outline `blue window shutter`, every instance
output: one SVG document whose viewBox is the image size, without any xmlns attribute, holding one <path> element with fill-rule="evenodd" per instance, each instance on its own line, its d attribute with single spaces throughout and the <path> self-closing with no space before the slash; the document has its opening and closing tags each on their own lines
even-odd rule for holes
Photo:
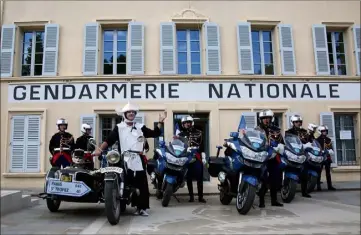
<svg viewBox="0 0 361 235">
<path fill-rule="evenodd" d="M 241 114 L 244 116 L 246 123 L 247 129 L 251 129 L 256 127 L 257 125 L 257 113 L 255 112 L 245 112 Z"/>
<path fill-rule="evenodd" d="M 238 53 L 239 73 L 242 74 L 254 74 L 253 53 L 252 45 L 251 30 L 251 24 L 248 22 L 239 22 L 237 25 L 237 37 Z"/>
<path fill-rule="evenodd" d="M 163 74 L 175 75 L 177 73 L 176 58 L 176 34 L 175 23 L 173 22 L 166 22 L 160 24 L 160 73 Z"/>
<path fill-rule="evenodd" d="M 43 66 L 42 75 L 45 76 L 55 76 L 57 75 L 58 61 L 58 56 L 59 34 L 59 25 L 57 24 L 46 24 L 45 28 L 44 47 Z"/>
<path fill-rule="evenodd" d="M 87 76 L 88 75 L 97 75 L 98 73 L 98 62 L 99 46 L 98 48 L 99 42 L 99 27 L 100 27 L 98 23 L 89 23 L 84 26 L 84 36 L 83 57 L 83 75 Z"/>
<path fill-rule="evenodd" d="M 13 75 L 14 50 L 15 46 L 15 35 L 16 27 L 13 23 L 8 25 L 4 25 L 2 26 L 1 39 L 1 69 L 1 77 L 12 77 Z"/>
<path fill-rule="evenodd" d="M 332 162 L 332 167 L 337 167 L 337 153 L 336 138 L 335 127 L 334 122 L 335 124 L 334 117 L 334 113 L 332 112 L 321 112 L 320 115 L 320 125 L 324 125 L 328 127 L 328 136 L 332 141 L 333 150 L 335 154 L 333 160 L 332 158 L 333 164 Z"/>
<path fill-rule="evenodd" d="M 26 153 L 26 135 L 25 131 L 26 127 L 26 117 L 24 116 L 13 116 L 11 119 L 11 140 L 10 147 L 11 145 L 10 156 L 10 172 L 24 172 L 24 168 Z"/>
<path fill-rule="evenodd" d="M 361 65 L 361 51 L 360 53 L 361 48 L 360 29 L 360 25 L 355 25 L 352 30 L 353 30 L 354 46 L 355 49 L 354 50 L 356 62 L 356 75 L 359 76 L 361 75 L 360 69 Z"/>
<path fill-rule="evenodd" d="M 26 137 L 26 162 L 25 171 L 31 173 L 40 172 L 40 137 L 41 129 L 40 131 L 41 125 L 41 116 L 39 115 L 30 115 L 26 117 L 27 121 L 26 130 L 27 133 Z"/>
<path fill-rule="evenodd" d="M 92 128 L 92 133 L 91 135 L 95 138 L 93 139 L 97 139 L 97 131 L 96 126 L 97 114 L 89 114 L 85 115 L 81 115 L 80 120 L 80 129 L 82 124 L 87 124 L 91 126 Z M 81 130 L 80 131 L 80 135 L 82 135 Z"/>
<path fill-rule="evenodd" d="M 326 26 L 321 24 L 316 24 L 312 26 L 314 53 L 316 70 L 316 74 L 319 75 L 330 75 L 329 59 L 327 43 Z"/>
<path fill-rule="evenodd" d="M 294 43 L 293 38 L 292 27 L 291 25 L 283 24 L 279 24 L 278 27 L 279 36 L 281 64 L 282 72 L 283 75 L 296 75 L 296 65 L 295 58 Z"/>
<path fill-rule="evenodd" d="M 217 24 L 209 22 L 205 22 L 203 26 L 204 35 L 206 44 L 206 57 L 207 75 L 220 75 L 221 73 L 221 59 L 220 42 L 220 38 L 219 27 Z"/>
<path fill-rule="evenodd" d="M 128 43 L 128 48 L 130 48 L 127 61 L 129 61 L 127 64 L 128 74 L 133 74 L 140 75 L 144 74 L 144 24 L 139 22 L 130 22 L 128 25 L 129 36 Z"/>
</svg>

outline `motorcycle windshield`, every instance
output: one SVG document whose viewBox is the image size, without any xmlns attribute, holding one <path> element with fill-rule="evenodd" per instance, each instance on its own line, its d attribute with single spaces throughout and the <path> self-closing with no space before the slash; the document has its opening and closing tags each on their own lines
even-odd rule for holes
<svg viewBox="0 0 361 235">
<path fill-rule="evenodd" d="M 266 135 L 263 131 L 254 129 L 248 129 L 242 131 L 240 141 L 246 146 L 256 152 L 265 151 L 267 147 Z"/>
<path fill-rule="evenodd" d="M 290 134 L 286 134 L 284 140 L 286 148 L 292 152 L 294 154 L 299 155 L 303 154 L 303 145 L 300 139 L 297 135 Z"/>
<path fill-rule="evenodd" d="M 313 155 L 317 156 L 321 155 L 322 149 L 321 145 L 320 144 L 317 140 L 313 140 L 312 145 L 312 151 Z"/>
<path fill-rule="evenodd" d="M 187 144 L 186 139 L 182 138 L 175 138 L 177 139 L 173 139 L 172 142 L 169 143 L 167 147 L 168 152 L 172 154 L 173 156 L 178 157 L 182 157 L 186 155 L 187 149 L 188 148 Z"/>
</svg>

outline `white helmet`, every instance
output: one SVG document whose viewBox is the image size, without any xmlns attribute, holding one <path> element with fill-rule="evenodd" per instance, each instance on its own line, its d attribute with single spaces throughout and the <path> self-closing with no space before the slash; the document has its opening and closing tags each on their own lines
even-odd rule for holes
<svg viewBox="0 0 361 235">
<path fill-rule="evenodd" d="M 308 126 L 308 130 L 314 132 L 318 126 L 314 124 L 310 123 Z"/>
<path fill-rule="evenodd" d="M 64 125 L 67 127 L 65 128 L 66 130 L 68 126 L 68 122 L 65 120 L 67 119 L 61 118 L 57 120 L 56 124 L 58 127 L 59 129 L 59 125 Z"/>
<path fill-rule="evenodd" d="M 184 122 L 192 122 L 192 127 L 194 124 L 194 119 L 190 116 L 186 116 L 188 117 L 183 117 L 181 121 L 183 127 Z"/>
<path fill-rule="evenodd" d="M 317 132 L 320 134 L 322 134 L 322 131 L 326 131 L 328 134 L 328 127 L 324 125 L 322 125 L 317 128 Z"/>
<path fill-rule="evenodd" d="M 117 115 L 122 116 L 123 116 L 125 122 L 134 122 L 129 120 L 128 120 L 125 115 L 125 113 L 131 111 L 135 111 L 135 116 L 138 113 L 139 109 L 136 105 L 130 104 L 129 102 L 121 109 L 116 109 Z"/>
<path fill-rule="evenodd" d="M 273 123 L 274 119 L 274 114 L 272 110 L 268 109 L 267 110 L 263 110 L 259 112 L 259 119 L 262 120 L 264 118 L 272 118 L 271 122 L 272 121 Z"/>
<path fill-rule="evenodd" d="M 301 116 L 297 114 L 292 116 L 291 115 L 290 121 L 290 123 L 293 127 L 294 124 L 292 123 L 298 121 L 303 122 L 303 120 Z"/>
<path fill-rule="evenodd" d="M 81 129 L 81 131 L 83 134 L 86 133 L 87 129 L 90 129 L 91 131 L 92 127 L 88 124 L 82 124 Z"/>
</svg>

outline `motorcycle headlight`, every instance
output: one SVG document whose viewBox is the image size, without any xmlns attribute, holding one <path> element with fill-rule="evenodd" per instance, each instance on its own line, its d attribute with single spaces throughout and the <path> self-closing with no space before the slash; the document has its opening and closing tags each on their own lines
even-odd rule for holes
<svg viewBox="0 0 361 235">
<path fill-rule="evenodd" d="M 255 152 L 248 148 L 244 146 L 241 146 L 241 150 L 243 157 L 249 160 L 257 161 L 260 162 L 264 162 L 266 159 L 268 155 L 269 154 L 265 151 L 259 152 Z"/>
<path fill-rule="evenodd" d="M 313 155 L 313 154 L 309 152 L 309 156 L 310 160 L 317 163 L 321 163 L 323 160 L 323 156 L 319 156 Z"/>
<path fill-rule="evenodd" d="M 289 161 L 291 161 L 302 164 L 303 163 L 305 162 L 306 158 L 306 156 L 304 155 L 296 155 L 291 152 L 288 150 L 285 151 L 287 157 Z"/>
<path fill-rule="evenodd" d="M 106 156 L 107 161 L 111 164 L 115 164 L 119 162 L 120 160 L 120 156 L 118 152 L 113 150 L 111 151 L 109 151 Z M 127 151 L 126 153 L 128 153 Z"/>
<path fill-rule="evenodd" d="M 174 157 L 174 156 L 167 152 L 166 153 L 166 159 L 168 163 L 180 166 L 182 166 L 186 163 L 188 159 L 186 157 L 178 158 Z"/>
<path fill-rule="evenodd" d="M 221 173 L 220 171 L 218 175 L 218 179 L 222 184 L 224 182 L 226 178 L 226 174 L 225 173 L 221 171 Z"/>
</svg>

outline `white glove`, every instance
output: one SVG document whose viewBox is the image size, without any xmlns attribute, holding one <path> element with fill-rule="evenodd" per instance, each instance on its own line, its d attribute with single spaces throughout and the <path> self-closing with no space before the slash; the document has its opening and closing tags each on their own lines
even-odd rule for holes
<svg viewBox="0 0 361 235">
<path fill-rule="evenodd" d="M 205 166 L 207 162 L 206 160 L 206 156 L 204 152 L 201 153 L 202 158 L 202 162 Z"/>
<path fill-rule="evenodd" d="M 273 147 L 276 152 L 282 155 L 283 155 L 284 151 L 284 145 L 282 144 L 278 144 L 278 146 L 277 147 Z"/>
<path fill-rule="evenodd" d="M 329 152 L 327 153 L 329 153 L 331 157 L 335 157 L 333 156 L 335 155 L 333 150 L 331 149 L 327 151 Z"/>
</svg>

